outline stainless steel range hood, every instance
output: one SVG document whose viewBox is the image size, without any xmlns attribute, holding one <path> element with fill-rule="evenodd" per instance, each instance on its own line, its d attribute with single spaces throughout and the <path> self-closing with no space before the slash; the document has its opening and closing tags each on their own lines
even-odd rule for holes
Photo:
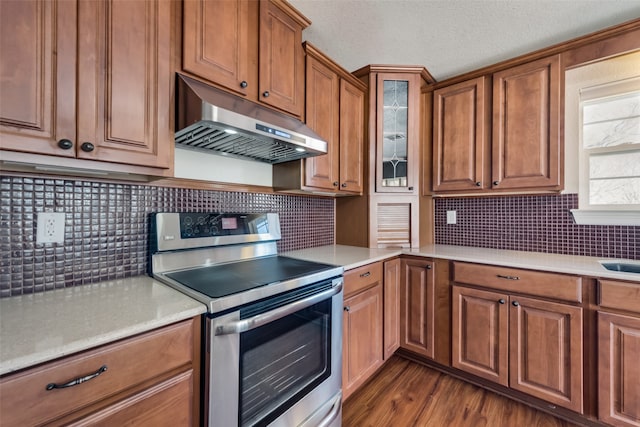
<svg viewBox="0 0 640 427">
<path fill-rule="evenodd" d="M 175 139 L 177 146 L 274 164 L 323 154 L 327 153 L 327 143 L 300 121 L 200 82 L 178 73 L 178 82 L 177 129 Z"/>
</svg>

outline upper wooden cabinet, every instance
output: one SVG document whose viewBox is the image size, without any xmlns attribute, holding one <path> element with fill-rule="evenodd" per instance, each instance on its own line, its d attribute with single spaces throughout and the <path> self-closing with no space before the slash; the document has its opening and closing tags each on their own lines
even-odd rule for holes
<svg viewBox="0 0 640 427">
<path fill-rule="evenodd" d="M 563 185 L 562 163 L 563 157 L 561 125 L 562 119 L 562 79 L 559 54 L 496 72 L 491 76 L 482 77 L 434 90 L 433 137 L 433 192 L 500 190 L 561 190 Z"/>
<path fill-rule="evenodd" d="M 364 84 L 308 43 L 304 43 L 306 55 L 306 124 L 328 143 L 328 154 L 305 159 L 298 162 L 290 162 L 273 165 L 273 186 L 277 191 L 295 190 L 299 189 L 310 192 L 328 192 L 338 195 L 346 195 L 363 194 L 363 151 L 365 124 L 364 112 L 365 88 Z"/>
<path fill-rule="evenodd" d="M 433 191 L 465 190 L 474 191 L 485 189 L 490 185 L 489 125 L 487 121 L 489 117 L 489 78 L 481 77 L 469 81 L 460 83 L 434 91 L 433 112 Z"/>
<path fill-rule="evenodd" d="M 183 22 L 182 71 L 258 102 L 300 118 L 304 115 L 304 52 L 302 46 L 302 30 L 310 25 L 309 21 L 284 0 L 263 0 L 259 1 L 239 0 L 222 1 L 208 0 L 190 0 L 183 3 Z"/>
<path fill-rule="evenodd" d="M 563 90 L 560 63 L 560 54 L 497 72 L 493 76 L 493 115 L 492 186 L 501 189 L 535 188 L 562 189 L 561 162 L 563 158 L 561 124 Z"/>
<path fill-rule="evenodd" d="M 149 167 L 145 173 L 164 175 L 172 167 L 173 147 L 171 36 L 173 6 L 170 1 L 146 2 L 105 1 L 4 1 L 0 3 L 2 40 L 0 79 L 3 99 L 1 105 L 0 148 L 14 152 L 48 155 L 31 157 L 9 153 L 10 160 L 92 168 L 92 163 L 72 163 L 53 156 L 110 162 Z"/>
</svg>

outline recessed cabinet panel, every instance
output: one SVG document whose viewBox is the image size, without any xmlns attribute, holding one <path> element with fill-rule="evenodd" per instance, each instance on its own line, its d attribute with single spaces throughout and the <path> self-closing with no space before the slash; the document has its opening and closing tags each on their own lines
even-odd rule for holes
<svg viewBox="0 0 640 427">
<path fill-rule="evenodd" d="M 493 188 L 561 187 L 561 158 L 562 138 L 560 130 L 561 118 L 561 99 L 562 83 L 559 55 L 528 63 L 493 74 L 493 149 L 492 172 Z"/>
<path fill-rule="evenodd" d="M 340 188 L 339 189 L 360 194 L 363 190 L 363 154 L 364 132 L 364 103 L 365 97 L 364 92 L 348 81 L 341 79 L 340 84 Z"/>
<path fill-rule="evenodd" d="M 488 141 L 488 129 L 486 105 L 485 77 L 472 80 L 434 91 L 433 162 L 433 191 L 465 190 L 481 190 L 490 187 L 488 171 L 489 167 Z"/>
<path fill-rule="evenodd" d="M 640 318 L 603 312 L 598 312 L 598 333 L 599 363 L 598 367 L 599 403 L 599 418 L 606 423 L 617 426 L 636 427 L 640 424 L 640 364 L 638 360 L 640 353 Z"/>
<path fill-rule="evenodd" d="M 271 1 L 260 1 L 260 22 L 259 55 L 260 64 L 259 79 L 259 100 L 271 106 L 287 112 L 299 117 L 303 117 L 304 101 L 304 52 L 301 44 L 302 36 L 302 27 L 291 17 L 283 11 Z"/>
<path fill-rule="evenodd" d="M 400 345 L 400 312 L 401 292 L 400 288 L 401 280 L 401 262 L 399 258 L 393 260 L 384 262 L 384 333 L 383 337 L 384 345 L 384 359 L 391 357 Z"/>
<path fill-rule="evenodd" d="M 155 2 L 81 1 L 79 5 L 79 62 L 78 87 L 82 95 L 78 99 L 78 157 L 123 163 L 134 163 L 147 166 L 170 167 L 172 147 L 171 90 L 172 73 L 171 60 L 171 42 L 172 6 L 170 2 Z M 93 144 L 92 148 L 84 143 Z"/>
<path fill-rule="evenodd" d="M 401 347 L 429 358 L 434 358 L 435 306 L 435 290 L 433 261 L 402 260 L 401 323 Z"/>
<path fill-rule="evenodd" d="M 340 132 L 339 125 L 340 117 L 339 113 L 340 81 L 338 75 L 313 57 L 309 56 L 307 60 L 306 124 L 329 144 L 327 154 L 310 158 L 305 160 L 306 185 L 330 190 L 337 189 L 339 182 L 339 164 L 340 160 L 339 143 Z"/>
<path fill-rule="evenodd" d="M 383 350 L 382 346 L 383 332 L 382 324 L 383 304 L 382 285 L 378 284 L 370 288 L 344 300 L 343 331 L 343 377 L 342 381 L 343 395 L 345 399 L 372 375 L 383 362 Z"/>
<path fill-rule="evenodd" d="M 453 337 L 452 344 L 452 366 L 458 368 L 503 385 L 508 386 L 509 377 L 508 372 L 508 296 L 503 294 L 454 286 L 453 290 L 452 309 L 453 313 L 452 318 Z"/>
<path fill-rule="evenodd" d="M 246 96 L 248 85 L 257 86 L 257 82 L 252 80 L 248 75 L 249 57 L 249 4 L 248 0 L 228 1 L 199 1 L 192 0 L 183 2 L 183 35 L 182 64 L 183 70 L 193 73 Z"/>
<path fill-rule="evenodd" d="M 582 377 L 583 373 L 582 354 L 582 308 L 561 304 L 521 297 L 512 296 L 510 310 L 510 376 L 509 383 L 511 388 L 527 393 L 547 401 L 582 413 Z"/>
<path fill-rule="evenodd" d="M 0 148 L 9 150 L 70 157 L 76 157 L 75 147 L 71 146 L 65 149 L 58 145 L 58 140 L 68 140 L 70 144 L 75 144 L 76 134 L 76 49 L 77 3 L 73 1 L 0 1 L 0 92 L 2 96 L 0 103 Z"/>
</svg>

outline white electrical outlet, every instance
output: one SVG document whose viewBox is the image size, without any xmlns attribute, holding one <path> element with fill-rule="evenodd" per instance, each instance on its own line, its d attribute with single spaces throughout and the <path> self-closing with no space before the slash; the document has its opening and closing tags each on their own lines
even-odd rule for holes
<svg viewBox="0 0 640 427">
<path fill-rule="evenodd" d="M 454 209 L 454 211 L 447 211 L 447 224 L 456 224 L 457 222 L 457 213 Z"/>
<path fill-rule="evenodd" d="M 65 219 L 65 213 L 53 212 L 40 212 L 37 216 L 37 222 L 36 243 L 64 243 Z"/>
</svg>

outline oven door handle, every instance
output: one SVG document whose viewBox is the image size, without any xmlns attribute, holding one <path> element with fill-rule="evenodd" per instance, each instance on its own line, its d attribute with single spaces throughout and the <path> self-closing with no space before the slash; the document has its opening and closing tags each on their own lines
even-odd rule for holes
<svg viewBox="0 0 640 427">
<path fill-rule="evenodd" d="M 224 335 L 241 333 L 264 325 L 311 306 L 341 292 L 344 284 L 341 280 L 337 285 L 332 288 L 306 298 L 294 302 L 262 314 L 254 316 L 250 318 L 237 321 L 230 322 L 226 324 L 215 327 L 215 335 Z"/>
</svg>

